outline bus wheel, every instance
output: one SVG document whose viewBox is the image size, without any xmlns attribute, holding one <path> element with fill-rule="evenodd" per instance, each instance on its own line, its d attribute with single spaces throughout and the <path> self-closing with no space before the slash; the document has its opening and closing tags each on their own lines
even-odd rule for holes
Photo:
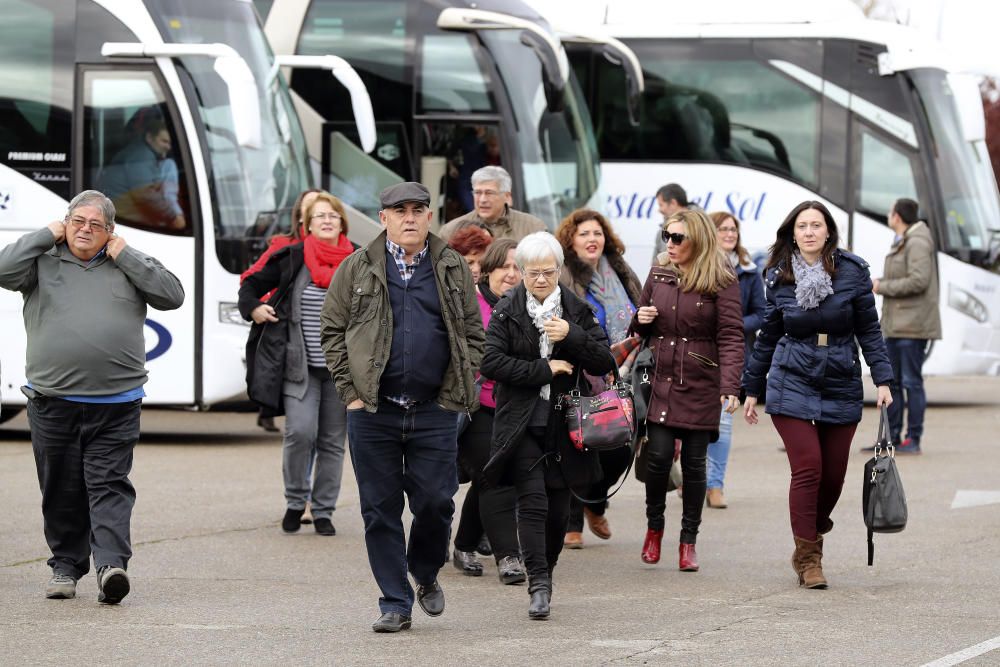
<svg viewBox="0 0 1000 667">
<path fill-rule="evenodd" d="M 15 407 L 7 407 L 0 409 L 0 424 L 12 419 L 22 412 L 23 408 L 24 407 L 19 406 Z"/>
</svg>

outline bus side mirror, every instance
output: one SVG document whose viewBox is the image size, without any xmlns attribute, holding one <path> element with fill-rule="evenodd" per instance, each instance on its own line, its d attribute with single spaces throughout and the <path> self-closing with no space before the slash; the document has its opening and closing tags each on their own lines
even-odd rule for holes
<svg viewBox="0 0 1000 667">
<path fill-rule="evenodd" d="M 532 49 L 540 61 L 543 71 L 543 85 L 546 101 L 546 107 L 548 112 L 555 113 L 563 111 L 565 103 L 565 91 L 567 83 L 560 70 L 557 53 L 553 52 L 548 43 L 536 33 L 525 30 L 520 35 L 520 42 Z"/>
<path fill-rule="evenodd" d="M 955 108 L 964 139 L 971 143 L 985 141 L 986 136 L 985 119 L 982 109 L 982 99 L 977 77 L 969 74 L 949 73 L 946 78 L 953 94 Z"/>
<path fill-rule="evenodd" d="M 632 51 L 623 45 L 624 49 L 617 47 L 620 42 L 615 40 L 605 43 L 601 52 L 605 59 L 614 65 L 623 68 L 626 81 L 626 104 L 630 122 L 634 126 L 639 126 L 639 112 L 642 94 L 645 88 L 644 75 L 637 59 Z"/>
</svg>

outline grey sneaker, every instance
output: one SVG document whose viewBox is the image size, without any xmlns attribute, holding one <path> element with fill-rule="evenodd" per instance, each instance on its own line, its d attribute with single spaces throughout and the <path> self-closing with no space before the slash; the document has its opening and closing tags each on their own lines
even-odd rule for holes
<svg viewBox="0 0 1000 667">
<path fill-rule="evenodd" d="M 130 592 L 130 583 L 127 575 L 124 569 L 110 566 L 104 566 L 98 572 L 98 601 L 105 604 L 117 604 Z"/>
<path fill-rule="evenodd" d="M 49 599 L 73 599 L 76 595 L 76 590 L 77 580 L 69 575 L 61 573 L 54 573 L 48 583 L 45 592 L 45 597 Z"/>
</svg>

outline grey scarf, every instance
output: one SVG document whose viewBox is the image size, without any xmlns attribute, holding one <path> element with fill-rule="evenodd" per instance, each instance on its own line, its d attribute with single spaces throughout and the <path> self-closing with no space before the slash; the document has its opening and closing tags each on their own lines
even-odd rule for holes
<svg viewBox="0 0 1000 667">
<path fill-rule="evenodd" d="M 804 310 L 813 309 L 819 306 L 820 302 L 833 293 L 831 276 L 825 269 L 821 258 L 813 265 L 808 265 L 799 252 L 795 251 L 792 255 L 792 268 L 796 284 L 795 293 L 798 304 Z"/>
<path fill-rule="evenodd" d="M 593 273 L 588 289 L 589 293 L 604 307 L 606 325 L 605 329 L 611 344 L 619 343 L 626 338 L 628 329 L 635 311 L 627 292 L 620 279 L 611 266 L 605 255 L 601 255 L 597 269 Z"/>
</svg>

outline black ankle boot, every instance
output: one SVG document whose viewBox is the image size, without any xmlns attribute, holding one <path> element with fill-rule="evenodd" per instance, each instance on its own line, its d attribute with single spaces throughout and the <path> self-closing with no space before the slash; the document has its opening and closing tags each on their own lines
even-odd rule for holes
<svg viewBox="0 0 1000 667">
<path fill-rule="evenodd" d="M 541 620 L 547 619 L 550 613 L 551 587 L 551 577 L 534 577 L 530 579 L 528 591 L 530 596 L 530 601 L 528 613 L 530 619 Z"/>
</svg>

